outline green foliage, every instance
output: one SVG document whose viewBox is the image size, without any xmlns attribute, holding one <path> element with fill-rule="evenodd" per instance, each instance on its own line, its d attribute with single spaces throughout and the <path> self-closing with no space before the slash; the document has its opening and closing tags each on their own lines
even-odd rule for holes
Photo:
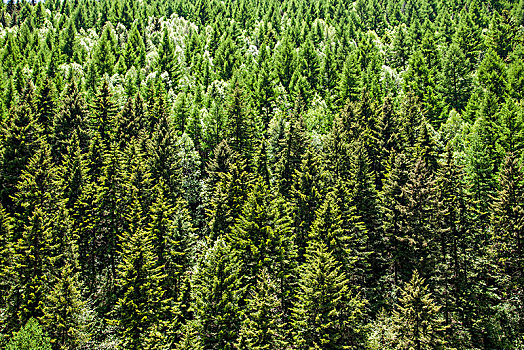
<svg viewBox="0 0 524 350">
<path fill-rule="evenodd" d="M 524 1 L 434 0 L 395 1 L 214 0 L 10 1 L 0 4 L 0 348 L 33 316 L 43 325 L 52 348 L 234 349 L 335 348 L 382 348 L 519 349 L 522 345 L 522 193 L 524 65 L 523 25 Z M 424 328 L 410 310 L 420 301 L 435 332 Z M 427 289 L 418 279 L 399 291 L 412 276 L 414 268 L 427 278 Z"/>
<path fill-rule="evenodd" d="M 299 290 L 293 311 L 292 320 L 294 341 L 298 349 L 313 349 L 317 348 L 334 349 L 344 347 L 357 349 L 361 343 L 362 321 L 365 303 L 358 294 L 349 290 L 351 286 L 346 276 L 324 243 L 314 243 L 309 246 L 306 255 L 306 262 L 301 266 L 299 282 Z"/>
<path fill-rule="evenodd" d="M 424 279 L 415 271 L 410 281 L 404 285 L 397 305 L 392 315 L 393 323 L 393 329 L 398 333 L 393 342 L 395 349 L 442 349 L 447 348 L 445 338 L 445 333 L 446 327 L 439 315 L 440 306 L 437 305 L 429 292 Z"/>
<path fill-rule="evenodd" d="M 32 317 L 25 325 L 25 326 L 18 331 L 9 342 L 6 349 L 11 350 L 52 350 L 50 339 L 45 334 L 41 328 L 37 320 Z"/>
<path fill-rule="evenodd" d="M 207 349 L 234 349 L 233 345 L 237 338 L 241 323 L 241 303 L 245 294 L 240 264 L 236 257 L 231 254 L 229 246 L 222 240 L 218 239 L 213 246 L 209 247 L 197 266 L 193 279 L 193 297 L 194 303 L 193 307 L 197 324 L 203 347 Z"/>
</svg>

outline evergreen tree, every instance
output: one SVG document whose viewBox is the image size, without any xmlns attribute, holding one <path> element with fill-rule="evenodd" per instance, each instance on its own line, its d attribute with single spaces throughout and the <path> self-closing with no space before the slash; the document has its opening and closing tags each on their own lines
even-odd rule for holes
<svg viewBox="0 0 524 350">
<path fill-rule="evenodd" d="M 1 194 L 1 202 L 7 210 L 11 211 L 13 209 L 11 196 L 15 194 L 15 187 L 20 178 L 22 170 L 25 168 L 33 154 L 40 145 L 41 128 L 36 119 L 33 111 L 30 105 L 23 103 L 16 107 L 12 111 L 11 117 L 3 123 L 1 155 L 0 179 L 2 184 L 0 192 Z"/>
<path fill-rule="evenodd" d="M 62 96 L 60 105 L 53 121 L 52 131 L 53 133 L 49 143 L 52 145 L 53 159 L 60 159 L 65 152 L 72 134 L 76 131 L 80 146 L 83 150 L 87 149 L 88 144 L 87 135 L 87 124 L 88 120 L 86 104 L 82 94 L 74 79 L 71 84 L 67 85 Z"/>
<path fill-rule="evenodd" d="M 252 187 L 240 214 L 230 233 L 226 235 L 229 244 L 238 257 L 242 264 L 242 273 L 245 277 L 245 285 L 254 286 L 258 277 L 263 269 L 273 278 L 284 279 L 290 274 L 289 259 L 293 252 L 290 239 L 291 233 L 289 217 L 284 213 L 279 212 L 279 207 L 273 203 L 271 195 L 268 188 L 259 179 Z"/>
<path fill-rule="evenodd" d="M 110 91 L 108 82 L 105 78 L 98 91 L 92 106 L 93 115 L 91 121 L 91 130 L 99 134 L 103 142 L 107 144 L 111 138 L 113 131 L 114 120 L 116 115 L 116 107 L 112 99 L 112 95 Z"/>
<path fill-rule="evenodd" d="M 27 322 L 13 337 L 9 342 L 6 348 L 8 350 L 51 350 L 52 348 L 51 343 L 49 338 L 42 329 L 37 319 L 31 317 Z"/>
<path fill-rule="evenodd" d="M 207 212 L 209 227 L 209 232 L 210 236 L 208 238 L 212 241 L 224 234 L 229 232 L 230 228 L 241 213 L 242 207 L 248 195 L 250 185 L 252 181 L 251 175 L 247 172 L 245 163 L 242 159 L 238 159 L 234 164 L 231 164 L 228 172 L 221 175 L 220 180 L 216 186 L 209 205 Z"/>
<path fill-rule="evenodd" d="M 324 175 L 320 167 L 318 158 L 313 154 L 312 150 L 307 150 L 303 156 L 300 168 L 296 170 L 293 178 L 290 196 L 290 201 L 293 206 L 293 224 L 295 244 L 297 245 L 299 260 L 303 259 L 307 245 L 308 237 L 311 225 L 314 221 L 316 216 L 316 211 L 322 203 L 323 193 L 322 184 L 324 180 Z"/>
<path fill-rule="evenodd" d="M 168 310 L 166 304 L 169 300 L 164 298 L 165 290 L 161 287 L 166 276 L 162 271 L 162 266 L 158 266 L 158 258 L 154 256 L 152 232 L 143 228 L 141 206 L 135 198 L 126 219 L 130 223 L 128 229 L 119 237 L 120 245 L 119 253 L 121 260 L 118 266 L 116 286 L 119 291 L 119 296 L 115 306 L 112 323 L 116 325 L 124 348 L 135 349 L 142 348 L 148 337 L 152 337 L 152 332 L 165 320 L 173 321 L 170 317 L 174 310 Z"/>
<path fill-rule="evenodd" d="M 524 263 L 523 239 L 524 227 L 523 217 L 524 207 L 524 193 L 522 186 L 524 179 L 524 174 L 516 157 L 511 154 L 506 157 L 499 178 L 499 189 L 492 204 L 493 242 L 493 257 L 498 270 L 497 276 L 498 282 L 502 290 L 503 302 L 507 300 L 514 305 L 519 319 L 517 328 L 514 330 L 518 333 L 522 331 L 522 320 L 524 316 L 522 309 L 522 287 L 524 279 L 523 271 Z M 515 336 L 511 333 L 513 326 L 505 332 L 511 339 Z"/>
<path fill-rule="evenodd" d="M 36 118 L 42 127 L 44 135 L 49 136 L 51 131 L 52 122 L 53 122 L 57 107 L 55 99 L 55 88 L 52 82 L 47 77 L 43 83 L 36 97 L 35 107 L 36 109 Z"/>
<path fill-rule="evenodd" d="M 401 296 L 393 314 L 394 327 L 397 333 L 395 341 L 396 348 L 403 349 L 442 349 L 446 348 L 446 343 L 444 335 L 445 328 L 439 314 L 440 308 L 431 297 L 431 293 L 427 291 L 428 287 L 424 284 L 425 280 L 415 271 L 410 281 L 406 283 L 401 292 Z"/>
<path fill-rule="evenodd" d="M 345 274 L 324 243 L 316 243 L 309 246 L 306 256 L 306 261 L 302 266 L 300 271 L 299 286 L 296 303 L 293 312 L 292 322 L 294 333 L 293 338 L 298 349 L 313 349 L 317 348 L 330 349 L 338 349 L 344 347 L 357 349 L 361 343 L 362 320 L 364 313 L 364 302 L 357 293 L 350 291 L 350 284 Z"/>
<path fill-rule="evenodd" d="M 275 284 L 267 273 L 263 272 L 257 277 L 257 283 L 254 290 L 247 301 L 245 315 L 238 338 L 237 349 L 261 350 L 262 349 L 285 349 L 286 346 L 283 321 L 279 298 L 277 297 Z"/>
<path fill-rule="evenodd" d="M 199 262 L 193 277 L 193 308 L 203 348 L 208 349 L 234 349 L 234 344 L 237 340 L 241 324 L 241 305 L 244 295 L 243 278 L 240 272 L 240 264 L 235 256 L 231 254 L 230 249 L 222 239 L 218 239 L 213 246 L 209 247 Z"/>
</svg>

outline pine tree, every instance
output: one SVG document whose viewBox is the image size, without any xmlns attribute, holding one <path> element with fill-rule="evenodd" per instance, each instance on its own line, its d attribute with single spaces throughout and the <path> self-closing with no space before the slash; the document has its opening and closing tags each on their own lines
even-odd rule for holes
<svg viewBox="0 0 524 350">
<path fill-rule="evenodd" d="M 357 350 L 361 344 L 362 319 L 364 314 L 364 302 L 359 296 L 350 290 L 350 284 L 345 274 L 324 243 L 315 243 L 310 246 L 306 255 L 306 261 L 301 267 L 298 292 L 292 318 L 293 336 L 297 349 L 338 349 L 344 347 Z"/>
<path fill-rule="evenodd" d="M 203 348 L 208 349 L 234 349 L 234 342 L 236 342 L 242 321 L 240 306 L 244 297 L 243 277 L 240 272 L 240 264 L 235 256 L 231 254 L 230 249 L 222 239 L 218 239 L 213 246 L 209 247 L 199 262 L 193 277 L 193 286 L 192 293 L 194 302 L 193 307 L 195 317 Z"/>
<path fill-rule="evenodd" d="M 245 314 L 245 318 L 242 323 L 238 338 L 238 342 L 235 348 L 241 350 L 253 350 L 272 349 L 277 350 L 286 348 L 285 333 L 281 308 L 279 299 L 276 293 L 276 285 L 272 280 L 269 274 L 263 271 L 257 278 L 257 283 L 247 302 Z"/>
<path fill-rule="evenodd" d="M 401 292 L 402 293 L 393 315 L 394 327 L 397 333 L 395 341 L 396 348 L 403 349 L 415 349 L 419 350 L 430 349 L 442 349 L 446 348 L 446 343 L 444 333 L 446 326 L 444 326 L 439 314 L 440 308 L 431 297 L 431 293 L 427 291 L 428 287 L 424 285 L 425 281 L 415 270 L 412 276 L 411 280 L 405 284 Z"/>
</svg>

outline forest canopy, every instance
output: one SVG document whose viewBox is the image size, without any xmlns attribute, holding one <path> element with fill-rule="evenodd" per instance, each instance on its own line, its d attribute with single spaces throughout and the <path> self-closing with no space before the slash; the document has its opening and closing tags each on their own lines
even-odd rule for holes
<svg viewBox="0 0 524 350">
<path fill-rule="evenodd" d="M 523 349 L 524 339 L 524 0 L 220 0 L 9 0 L 0 4 L 0 345 L 1 349 L 382 349 Z"/>
</svg>

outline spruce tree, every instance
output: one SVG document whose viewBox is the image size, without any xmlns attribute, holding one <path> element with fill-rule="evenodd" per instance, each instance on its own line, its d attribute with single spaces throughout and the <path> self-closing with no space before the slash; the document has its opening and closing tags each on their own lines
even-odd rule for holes
<svg viewBox="0 0 524 350">
<path fill-rule="evenodd" d="M 116 115 L 116 107 L 112 99 L 112 96 L 107 79 L 104 79 L 98 91 L 91 107 L 93 113 L 90 126 L 92 131 L 99 134 L 103 142 L 107 144 L 110 141 L 113 131 L 114 120 Z"/>
<path fill-rule="evenodd" d="M 506 158 L 499 177 L 499 188 L 492 204 L 492 217 L 491 221 L 493 225 L 492 253 L 496 263 L 498 284 L 501 286 L 504 299 L 514 299 L 510 301 L 517 309 L 519 320 L 523 319 L 524 314 L 521 308 L 524 276 L 522 272 L 524 267 L 524 192 L 522 188 L 524 177 L 524 173 L 516 157 L 510 154 Z M 515 332 L 522 332 L 523 328 L 521 320 Z M 507 333 L 512 332 L 509 328 Z M 516 296 L 511 298 L 510 295 Z"/>
<path fill-rule="evenodd" d="M 153 238 L 151 232 L 143 227 L 143 216 L 140 204 L 136 198 L 132 203 L 126 219 L 130 224 L 119 238 L 120 244 L 119 250 L 120 260 L 117 269 L 116 287 L 119 295 L 112 317 L 111 323 L 116 325 L 123 348 L 136 349 L 142 348 L 148 339 L 164 320 L 175 321 L 171 318 L 174 310 L 167 308 L 168 299 L 164 298 L 165 291 L 162 286 L 166 276 L 162 271 L 162 266 L 158 265 L 158 259 L 154 253 Z"/>
<path fill-rule="evenodd" d="M 394 329 L 396 330 L 397 334 L 395 341 L 396 348 L 403 349 L 415 349 L 419 350 L 430 349 L 447 349 L 444 332 L 447 329 L 439 315 L 440 307 L 431 296 L 423 278 L 415 271 L 412 276 L 411 280 L 405 284 L 401 292 L 401 296 L 393 314 Z"/>
<path fill-rule="evenodd" d="M 73 80 L 72 84 L 68 84 L 64 90 L 57 112 L 53 121 L 52 132 L 52 136 L 49 141 L 52 147 L 53 155 L 53 159 L 60 159 L 65 152 L 73 133 L 76 131 L 80 146 L 82 150 L 86 150 L 88 146 L 88 119 L 86 103 L 77 83 Z"/>
<path fill-rule="evenodd" d="M 306 255 L 306 262 L 301 266 L 298 291 L 292 317 L 293 337 L 297 349 L 313 349 L 317 348 L 330 349 L 338 349 L 342 348 L 357 349 L 361 344 L 361 333 L 363 329 L 362 323 L 365 303 L 358 294 L 351 290 L 351 286 L 339 263 L 334 258 L 324 243 L 313 243 L 308 248 Z"/>
<path fill-rule="evenodd" d="M 284 279 L 290 273 L 289 256 L 292 256 L 293 251 L 290 239 L 291 234 L 290 221 L 286 213 L 279 212 L 278 201 L 271 195 L 267 186 L 259 179 L 252 187 L 242 208 L 242 212 L 231 229 L 230 233 L 226 235 L 229 244 L 234 253 L 238 254 L 239 260 L 242 264 L 242 273 L 245 277 L 244 283 L 249 286 L 254 286 L 258 277 L 262 270 L 266 270 L 272 278 Z"/>
<path fill-rule="evenodd" d="M 23 169 L 25 168 L 34 152 L 40 147 L 41 127 L 37 121 L 31 106 L 22 102 L 22 103 L 12 109 L 11 117 L 3 123 L 2 128 L 1 149 L 0 177 L 1 184 L 1 202 L 8 211 L 13 211 L 12 196 L 16 191 L 15 187 L 19 180 Z"/>
<path fill-rule="evenodd" d="M 235 256 L 231 254 L 229 246 L 222 239 L 218 239 L 212 246 L 207 249 L 198 264 L 193 276 L 192 296 L 194 301 L 193 306 L 195 317 L 203 348 L 208 349 L 234 349 L 234 344 L 237 340 L 242 321 L 241 305 L 245 294 L 240 264 Z"/>
<path fill-rule="evenodd" d="M 303 156 L 300 169 L 296 169 L 293 178 L 290 196 L 290 203 L 292 204 L 293 216 L 293 225 L 295 242 L 297 246 L 299 259 L 303 259 L 307 245 L 308 237 L 311 225 L 315 219 L 316 215 L 316 211 L 322 203 L 323 191 L 323 185 L 325 175 L 320 167 L 319 160 L 312 150 L 307 150 Z"/>
<path fill-rule="evenodd" d="M 31 317 L 19 331 L 15 333 L 13 337 L 7 345 L 6 350 L 32 350 L 36 349 L 41 350 L 51 350 L 52 348 L 50 339 L 42 329 L 37 319 Z"/>
<path fill-rule="evenodd" d="M 247 301 L 245 316 L 239 334 L 236 349 L 243 350 L 254 350 L 271 349 L 278 350 L 286 348 L 285 334 L 282 311 L 279 299 L 276 292 L 277 288 L 270 275 L 263 271 L 257 277 L 257 282 Z"/>
<path fill-rule="evenodd" d="M 245 160 L 239 159 L 233 164 L 231 164 L 228 172 L 221 175 L 221 179 L 216 185 L 207 210 L 209 237 L 207 238 L 212 241 L 224 234 L 229 232 L 229 230 L 241 213 L 242 207 L 248 196 L 250 184 L 252 183 L 252 176 L 246 170 Z"/>
</svg>

